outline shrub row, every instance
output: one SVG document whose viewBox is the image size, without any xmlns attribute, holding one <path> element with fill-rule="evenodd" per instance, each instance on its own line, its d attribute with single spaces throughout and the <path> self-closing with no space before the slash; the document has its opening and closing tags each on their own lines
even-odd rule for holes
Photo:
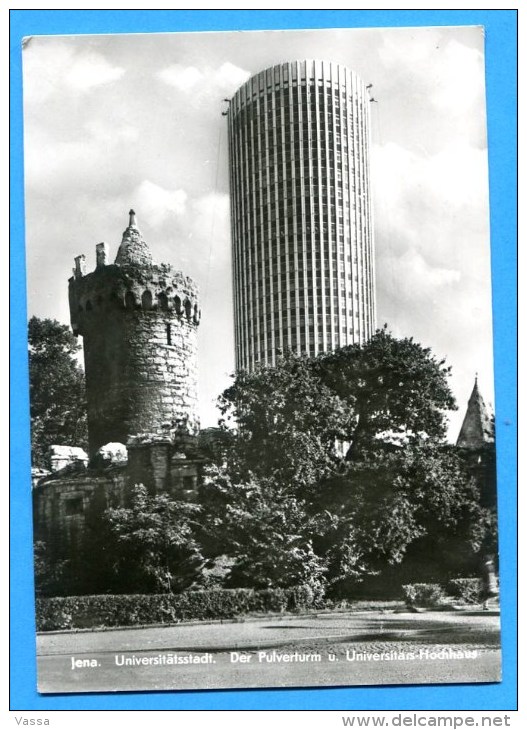
<svg viewBox="0 0 527 730">
<path fill-rule="evenodd" d="M 481 601 L 483 585 L 481 579 L 477 578 L 460 578 L 450 580 L 447 585 L 447 590 L 448 594 L 465 603 L 474 604 Z"/>
<path fill-rule="evenodd" d="M 193 620 L 230 619 L 250 613 L 275 612 L 306 609 L 314 606 L 316 601 L 310 586 L 299 586 L 291 589 L 216 589 L 186 592 L 181 594 L 119 595 L 102 595 L 38 598 L 36 607 L 37 631 L 124 626 L 171 623 Z"/>
<path fill-rule="evenodd" d="M 406 603 L 411 606 L 430 608 L 440 605 L 445 602 L 446 596 L 445 592 L 441 585 L 437 584 L 415 583 L 417 584 L 408 584 L 402 586 L 403 593 Z"/>
<path fill-rule="evenodd" d="M 45 598 L 37 598 L 36 613 L 38 631 L 175 623 L 192 620 L 226 620 L 253 613 L 278 612 L 301 610 L 320 606 L 320 598 L 316 596 L 310 586 L 299 586 L 291 589 L 215 589 L 187 592 L 179 594 L 98 595 Z M 446 603 L 449 596 L 466 603 L 477 603 L 481 598 L 481 581 L 477 578 L 462 578 L 449 581 L 444 588 L 441 584 L 414 583 L 402 586 L 404 599 L 408 605 L 427 608 L 439 606 Z"/>
<path fill-rule="evenodd" d="M 402 588 L 404 597 L 407 604 L 416 607 L 435 607 L 447 603 L 449 597 L 453 598 L 464 603 L 477 603 L 481 601 L 482 585 L 482 581 L 478 578 L 460 578 L 451 580 L 443 587 L 442 585 L 433 583 L 419 583 L 403 585 Z"/>
</svg>

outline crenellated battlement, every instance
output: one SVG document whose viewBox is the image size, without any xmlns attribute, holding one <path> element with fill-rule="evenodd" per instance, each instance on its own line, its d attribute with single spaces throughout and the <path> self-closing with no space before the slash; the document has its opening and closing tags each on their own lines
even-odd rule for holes
<svg viewBox="0 0 527 730">
<path fill-rule="evenodd" d="M 87 317 L 102 316 L 112 309 L 135 311 L 160 311 L 174 314 L 194 325 L 199 325 L 201 314 L 199 303 L 199 288 L 191 278 L 167 264 L 152 265 L 147 267 L 135 265 L 120 266 L 116 264 L 100 265 L 93 272 L 74 275 L 69 281 L 69 293 L 71 325 L 75 335 L 82 335 Z"/>
</svg>

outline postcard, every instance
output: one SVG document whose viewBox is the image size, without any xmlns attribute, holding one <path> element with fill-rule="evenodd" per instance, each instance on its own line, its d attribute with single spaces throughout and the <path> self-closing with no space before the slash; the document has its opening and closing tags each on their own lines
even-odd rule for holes
<svg viewBox="0 0 527 730">
<path fill-rule="evenodd" d="M 499 682 L 501 678 L 499 567 L 494 416 L 489 210 L 483 27 L 441 27 L 27 37 L 23 47 L 25 193 L 38 685 L 40 693 Z"/>
</svg>

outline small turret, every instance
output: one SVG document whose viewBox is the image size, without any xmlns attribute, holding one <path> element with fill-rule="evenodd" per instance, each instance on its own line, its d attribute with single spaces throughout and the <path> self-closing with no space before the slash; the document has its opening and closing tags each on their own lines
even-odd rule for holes
<svg viewBox="0 0 527 730">
<path fill-rule="evenodd" d="M 474 386 L 467 406 L 467 410 L 465 416 L 456 444 L 458 447 L 470 449 L 479 449 L 489 444 L 494 443 L 494 432 L 491 419 L 482 397 L 479 392 L 478 385 L 478 379 L 476 374 Z"/>
<path fill-rule="evenodd" d="M 75 278 L 80 278 L 86 275 L 86 258 L 84 254 L 76 256 L 74 260 L 75 264 L 73 271 Z"/>
<path fill-rule="evenodd" d="M 135 212 L 132 208 L 129 212 L 129 224 L 123 233 L 122 240 L 115 260 L 115 264 L 121 266 L 133 265 L 146 266 L 150 266 L 154 264 L 150 250 L 141 233 L 137 226 Z"/>
<path fill-rule="evenodd" d="M 105 266 L 108 264 L 109 249 L 108 244 L 102 242 L 96 245 L 96 264 L 97 268 Z"/>
</svg>

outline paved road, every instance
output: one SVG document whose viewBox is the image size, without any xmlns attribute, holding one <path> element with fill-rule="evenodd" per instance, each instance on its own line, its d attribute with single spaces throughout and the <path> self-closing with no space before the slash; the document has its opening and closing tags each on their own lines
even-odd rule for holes
<svg viewBox="0 0 527 730">
<path fill-rule="evenodd" d="M 499 618 L 498 613 L 458 612 L 413 614 L 365 612 L 357 613 L 323 614 L 318 616 L 287 616 L 220 624 L 190 624 L 173 626 L 74 633 L 40 634 L 37 639 L 39 692 L 108 691 L 283 686 L 300 686 L 500 681 Z"/>
</svg>

